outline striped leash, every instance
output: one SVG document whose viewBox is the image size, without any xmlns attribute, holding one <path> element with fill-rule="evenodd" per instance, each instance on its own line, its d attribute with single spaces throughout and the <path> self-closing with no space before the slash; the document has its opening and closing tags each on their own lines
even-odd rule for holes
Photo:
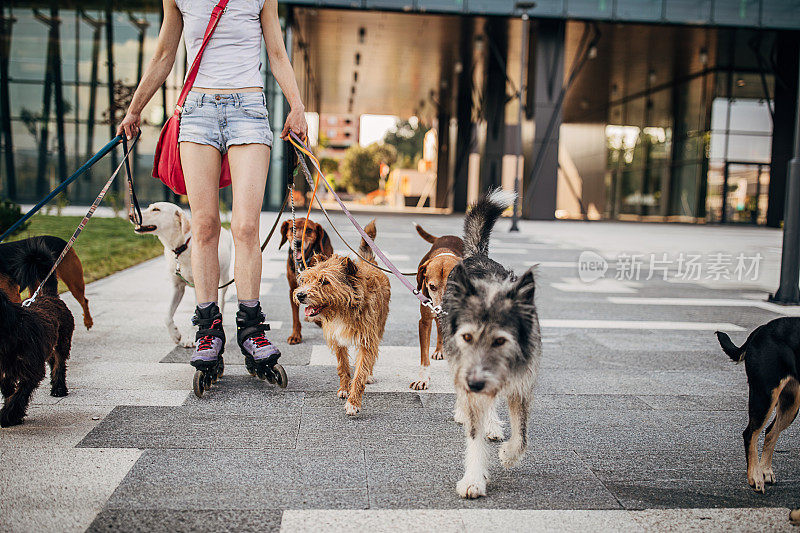
<svg viewBox="0 0 800 533">
<path fill-rule="evenodd" d="M 111 175 L 87 212 L 48 273 L 31 296 L 22 303 L 22 307 L 28 307 L 35 302 L 41 290 L 47 281 L 53 274 L 81 233 L 103 199 L 108 191 L 111 185 L 127 161 L 129 156 L 139 139 L 139 135 L 136 136 L 131 145 L 130 149 L 126 149 L 122 160 L 115 170 Z M 123 136 L 123 143 L 127 145 Z"/>
</svg>

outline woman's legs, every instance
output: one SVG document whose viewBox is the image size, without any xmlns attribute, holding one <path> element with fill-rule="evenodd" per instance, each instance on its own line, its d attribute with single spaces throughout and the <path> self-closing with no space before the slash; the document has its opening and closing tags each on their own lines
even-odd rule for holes
<svg viewBox="0 0 800 533">
<path fill-rule="evenodd" d="M 186 180 L 186 186 L 192 217 L 191 223 L 192 233 L 191 260 L 197 303 L 216 302 L 218 297 L 219 271 L 218 247 L 220 227 L 219 208 L 219 182 L 221 159 L 221 154 L 215 147 L 191 142 L 180 142 L 181 163 L 184 175 L 191 178 Z"/>
<path fill-rule="evenodd" d="M 232 145 L 227 152 L 231 171 L 233 200 L 231 228 L 235 249 L 234 275 L 239 300 L 253 300 L 259 298 L 261 279 L 262 261 L 259 234 L 259 223 L 269 164 L 270 148 L 263 144 Z"/>
</svg>

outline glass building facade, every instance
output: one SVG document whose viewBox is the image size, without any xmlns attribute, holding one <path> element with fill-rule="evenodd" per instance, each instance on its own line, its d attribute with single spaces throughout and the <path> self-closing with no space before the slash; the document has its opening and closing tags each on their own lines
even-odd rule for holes
<svg viewBox="0 0 800 533">
<path fill-rule="evenodd" d="M 565 218 L 586 218 L 589 205 L 603 219 L 765 224 L 770 201 L 783 202 L 783 196 L 769 198 L 772 149 L 775 70 L 767 66 L 774 56 L 776 32 L 742 29 L 600 24 L 596 55 L 580 73 L 565 102 L 561 136 L 562 158 L 574 164 L 576 177 L 584 186 L 577 202 L 562 201 L 560 213 Z M 583 29 L 584 23 L 567 23 L 567 72 L 575 57 L 570 58 L 570 44 Z M 579 136 L 576 132 L 593 129 L 603 134 Z M 571 166 L 562 163 L 560 173 Z"/>
</svg>

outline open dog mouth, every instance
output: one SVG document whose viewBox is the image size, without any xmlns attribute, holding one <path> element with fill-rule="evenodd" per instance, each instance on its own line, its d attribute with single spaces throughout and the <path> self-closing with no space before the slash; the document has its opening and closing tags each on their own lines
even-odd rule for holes
<svg viewBox="0 0 800 533">
<path fill-rule="evenodd" d="M 327 306 L 323 305 L 319 305 L 321 306 L 307 306 L 304 311 L 305 312 L 305 316 L 309 318 L 312 317 L 319 315 L 321 312 Z"/>
<path fill-rule="evenodd" d="M 134 227 L 134 231 L 139 234 L 148 233 L 155 231 L 158 227 L 154 225 L 138 225 Z"/>
</svg>

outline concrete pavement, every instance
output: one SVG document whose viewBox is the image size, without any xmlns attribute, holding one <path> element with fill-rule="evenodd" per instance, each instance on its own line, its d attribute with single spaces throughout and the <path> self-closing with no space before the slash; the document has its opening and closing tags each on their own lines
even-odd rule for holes
<svg viewBox="0 0 800 533">
<path fill-rule="evenodd" d="M 790 530 L 787 507 L 800 505 L 800 426 L 789 428 L 780 438 L 774 462 L 778 482 L 763 495 L 753 493 L 746 484 L 741 436 L 747 417 L 744 367 L 731 364 L 712 336 L 715 329 L 727 329 L 738 344 L 756 325 L 797 310 L 763 303 L 767 291 L 776 288 L 781 238 L 780 231 L 751 228 L 606 223 L 522 222 L 522 233 L 507 234 L 508 221 L 500 221 L 492 245 L 492 256 L 519 271 L 539 263 L 537 298 L 544 334 L 544 358 L 529 430 L 530 450 L 520 466 L 507 472 L 493 459 L 488 498 L 462 502 L 453 488 L 462 471 L 463 435 L 452 419 L 453 392 L 445 362 L 433 361 L 430 391 L 410 391 L 418 366 L 417 301 L 393 280 L 390 316 L 373 385 L 368 386 L 361 416 L 349 419 L 335 393 L 338 382 L 333 359 L 318 328 L 305 324 L 303 344 L 286 346 L 291 324 L 283 251 L 273 241 L 264 255 L 262 303 L 272 322 L 272 339 L 281 347 L 290 385 L 284 392 L 247 375 L 233 339 L 234 291 L 224 314 L 229 335 L 225 377 L 200 400 L 192 395 L 188 350 L 173 346 L 163 324 L 170 290 L 164 261 L 160 257 L 90 285 L 87 290 L 96 325 L 90 332 L 76 328 L 68 375 L 69 397 L 52 399 L 41 386 L 25 425 L 0 432 L 0 531 L 62 530 L 66 531 L 267 530 L 345 530 L 439 529 L 445 531 L 558 529 L 569 530 Z M 378 242 L 402 270 L 413 270 L 429 245 L 416 235 L 408 216 L 378 215 Z M 431 234 L 460 233 L 460 217 L 415 217 Z M 188 335 L 194 295 L 189 290 L 175 320 Z M 337 215 L 337 225 L 354 245 L 357 234 Z M 757 272 L 736 271 L 740 257 L 750 267 L 759 255 Z M 270 227 L 275 214 L 263 214 L 262 235 Z M 80 308 L 66 295 L 68 305 L 78 317 Z M 345 250 L 334 234 L 335 249 Z"/>
</svg>

